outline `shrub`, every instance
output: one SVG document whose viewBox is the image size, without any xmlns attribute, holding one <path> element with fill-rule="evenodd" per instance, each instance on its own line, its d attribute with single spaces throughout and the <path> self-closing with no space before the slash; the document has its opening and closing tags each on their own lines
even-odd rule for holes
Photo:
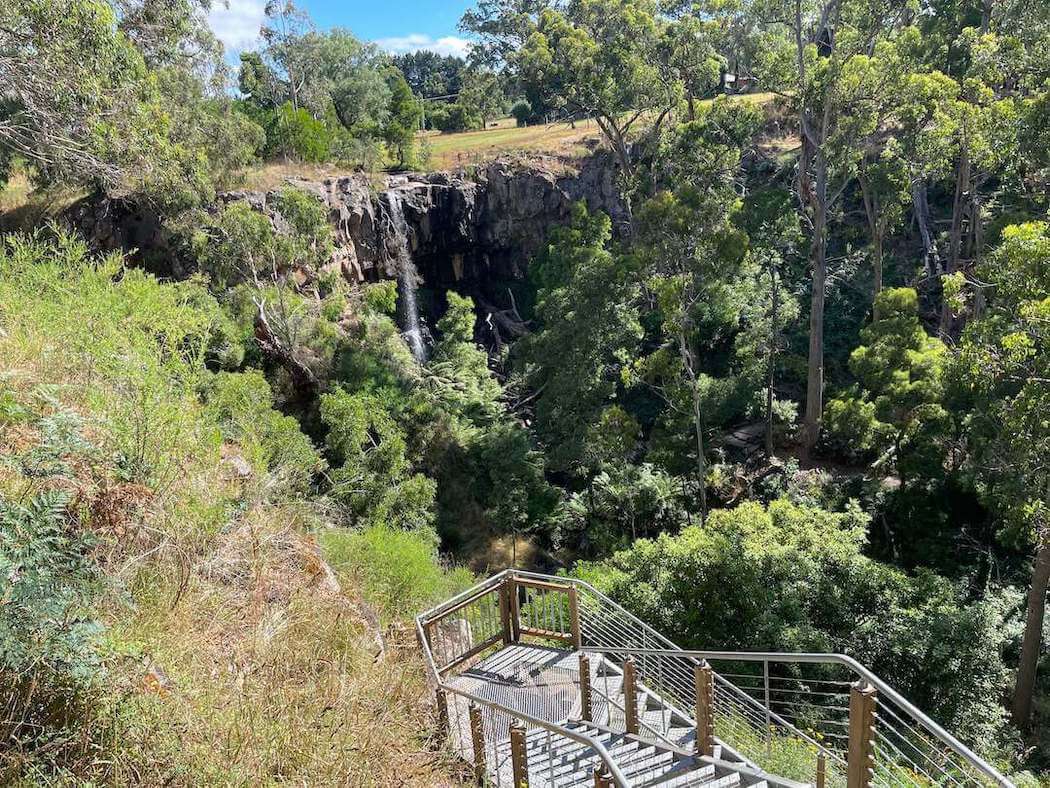
<svg viewBox="0 0 1050 788">
<path fill-rule="evenodd" d="M 352 515 L 372 524 L 382 524 L 411 529 L 429 529 L 434 519 L 433 508 L 436 486 L 434 481 L 425 477 L 411 474 L 406 453 L 405 434 L 377 396 L 366 394 L 351 394 L 341 390 L 322 396 L 320 407 L 321 418 L 329 430 L 326 442 L 333 464 L 338 466 L 331 474 L 333 496 L 345 504 Z"/>
<path fill-rule="evenodd" d="M 269 154 L 309 162 L 323 162 L 329 158 L 331 139 L 330 132 L 323 122 L 314 118 L 304 109 L 295 109 L 287 102 L 278 110 L 276 123 L 268 140 Z"/>
<path fill-rule="evenodd" d="M 91 609 L 101 587 L 99 571 L 90 554 L 95 541 L 81 526 L 67 488 L 76 485 L 73 469 L 94 458 L 95 449 L 80 436 L 81 423 L 74 415 L 61 411 L 43 418 L 27 417 L 36 440 L 24 450 L 3 459 L 22 478 L 21 490 L 0 490 L 0 666 L 0 737 L 9 751 L 32 750 L 43 745 L 61 750 L 74 731 L 81 708 L 103 675 L 99 639 L 102 629 Z M 0 755 L 0 776 L 4 772 Z"/>
<path fill-rule="evenodd" d="M 315 273 L 330 260 L 334 244 L 325 206 L 313 197 L 289 186 L 275 197 L 275 207 L 285 225 L 280 233 L 276 231 L 267 216 L 252 209 L 248 203 L 240 201 L 230 203 L 193 235 L 192 246 L 200 267 L 218 291 L 243 282 L 271 281 L 275 273 L 280 276 L 293 266 Z"/>
<path fill-rule="evenodd" d="M 433 120 L 434 126 L 445 133 L 452 133 L 481 128 L 483 124 L 481 116 L 474 110 L 459 103 L 454 103 L 446 106 Z"/>
<path fill-rule="evenodd" d="M 472 575 L 464 568 L 447 572 L 440 566 L 433 537 L 425 532 L 397 530 L 384 525 L 377 525 L 358 531 L 331 530 L 321 534 L 320 543 L 327 558 L 338 570 L 352 574 L 364 590 L 366 599 L 378 606 L 385 619 L 392 620 L 418 613 L 429 604 L 469 586 L 472 581 Z"/>
<path fill-rule="evenodd" d="M 213 378 L 205 393 L 207 414 L 219 425 L 225 439 L 236 442 L 252 464 L 270 476 L 267 486 L 271 495 L 286 490 L 293 493 L 307 492 L 315 474 L 322 468 L 322 462 L 308 437 L 302 433 L 296 420 L 273 409 L 273 396 L 270 386 L 261 372 L 252 370 L 244 373 L 220 373 Z"/>
<path fill-rule="evenodd" d="M 530 103 L 526 99 L 521 99 L 513 103 L 510 111 L 511 115 L 515 117 L 518 127 L 524 127 L 529 125 L 533 117 L 533 109 Z"/>
<path fill-rule="evenodd" d="M 971 604 L 964 589 L 928 571 L 912 576 L 863 556 L 867 518 L 853 504 L 842 514 L 779 500 L 766 507 L 750 501 L 732 510 L 712 511 L 706 525 L 687 527 L 678 535 L 639 540 L 607 561 L 578 564 L 577 574 L 686 647 L 743 650 L 845 652 L 859 658 L 910 699 L 952 729 L 974 741 L 992 741 L 1005 716 L 997 701 L 1008 678 L 1001 656 L 1008 633 L 1003 623 L 1011 601 L 996 594 Z"/>
</svg>

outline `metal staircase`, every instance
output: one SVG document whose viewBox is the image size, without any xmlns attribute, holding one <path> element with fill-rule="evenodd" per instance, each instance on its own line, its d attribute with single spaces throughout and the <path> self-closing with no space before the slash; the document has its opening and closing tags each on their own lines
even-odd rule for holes
<svg viewBox="0 0 1050 788">
<path fill-rule="evenodd" d="M 589 585 L 577 580 L 508 569 L 417 617 L 416 624 L 424 660 L 436 698 L 440 728 L 450 747 L 473 767 L 477 783 L 510 788 L 569 786 L 661 788 L 743 786 L 759 788 L 910 786 L 1013 786 L 1005 777 L 861 665 L 844 655 L 683 651 Z"/>
</svg>

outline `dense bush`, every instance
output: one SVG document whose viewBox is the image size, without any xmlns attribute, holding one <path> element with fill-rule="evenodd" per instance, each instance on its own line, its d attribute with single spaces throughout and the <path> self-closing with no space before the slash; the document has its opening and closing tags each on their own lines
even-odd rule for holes
<svg viewBox="0 0 1050 788">
<path fill-rule="evenodd" d="M 964 590 L 928 571 L 913 577 L 862 555 L 867 519 L 854 505 L 841 514 L 781 500 L 764 507 L 756 502 L 712 512 L 706 525 L 688 527 L 679 534 L 640 540 L 606 561 L 580 564 L 575 572 L 685 647 L 742 650 L 845 652 L 860 659 L 898 689 L 952 729 L 975 741 L 991 741 L 1005 717 L 998 701 L 1008 678 L 1001 656 L 1007 633 L 1003 623 L 1008 601 L 991 594 L 984 602 L 970 603 Z"/>
<path fill-rule="evenodd" d="M 329 530 L 320 537 L 326 555 L 336 568 L 356 578 L 368 597 L 379 607 L 385 620 L 395 620 L 417 613 L 430 603 L 451 595 L 470 584 L 471 574 L 465 570 L 444 571 L 439 563 L 432 533 L 397 529 L 384 525 L 375 525 L 356 531 Z"/>
<path fill-rule="evenodd" d="M 279 108 L 267 139 L 267 153 L 272 156 L 277 156 L 307 162 L 319 162 L 328 160 L 331 142 L 331 134 L 323 121 L 315 119 L 308 111 L 302 108 L 296 109 L 290 103 L 286 103 Z"/>
<path fill-rule="evenodd" d="M 265 482 L 271 496 L 285 491 L 302 494 L 308 490 L 315 474 L 323 468 L 322 463 L 310 440 L 301 431 L 297 421 L 274 410 L 272 389 L 261 372 L 252 370 L 242 373 L 220 373 L 208 383 L 205 393 L 206 414 L 218 424 L 225 440 L 235 443 L 259 473 L 268 474 Z"/>
<path fill-rule="evenodd" d="M 326 210 L 318 200 L 294 188 L 286 188 L 276 195 L 273 207 L 284 222 L 283 232 L 277 232 L 269 218 L 243 201 L 231 202 L 194 232 L 191 245 L 201 271 L 208 275 L 218 292 L 243 282 L 265 283 L 288 272 L 292 267 L 316 274 L 322 266 L 330 260 L 333 243 Z"/>
<path fill-rule="evenodd" d="M 445 133 L 452 133 L 481 128 L 483 123 L 481 116 L 473 109 L 457 102 L 442 106 L 436 111 L 432 111 L 430 122 L 433 127 Z"/>
<path fill-rule="evenodd" d="M 513 103 L 510 112 L 515 119 L 518 127 L 523 127 L 528 126 L 532 119 L 533 111 L 531 104 L 526 99 L 521 99 Z"/>
</svg>

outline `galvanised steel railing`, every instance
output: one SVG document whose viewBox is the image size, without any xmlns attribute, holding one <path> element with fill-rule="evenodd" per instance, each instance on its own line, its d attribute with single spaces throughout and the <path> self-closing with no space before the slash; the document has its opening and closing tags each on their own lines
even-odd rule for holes
<svg viewBox="0 0 1050 788">
<path fill-rule="evenodd" d="M 688 740 L 705 756 L 716 743 L 744 765 L 819 786 L 1001 786 L 1013 788 L 1008 779 L 857 661 L 845 655 L 743 652 L 685 651 L 584 581 L 508 569 L 419 617 L 417 625 L 432 682 L 437 687 L 482 704 L 487 702 L 442 683 L 442 675 L 483 652 L 529 637 L 594 655 L 614 666 L 630 663 L 639 685 L 659 698 L 663 706 L 674 710 L 638 726 L 644 737 L 679 745 Z M 610 722 L 625 720 L 627 705 L 638 700 L 633 696 L 603 697 Z M 576 732 L 537 719 L 532 724 L 555 736 L 588 740 Z M 616 782 L 616 766 L 595 740 L 585 741 L 608 767 Z M 521 719 L 526 716 L 503 707 L 502 714 Z"/>
<path fill-rule="evenodd" d="M 461 689 L 444 680 L 443 675 L 497 645 L 513 643 L 522 633 L 536 632 L 545 637 L 562 640 L 573 636 L 554 628 L 554 605 L 541 605 L 542 615 L 530 609 L 536 600 L 529 600 L 524 624 L 517 592 L 512 602 L 504 580 L 514 575 L 502 572 L 417 617 L 416 628 L 430 685 L 437 693 L 440 724 L 449 737 L 452 748 L 465 760 L 474 763 L 479 783 L 486 780 L 499 786 L 503 783 L 505 762 L 510 757 L 509 732 L 511 723 L 517 723 L 534 736 L 537 732 L 546 737 L 547 768 L 553 776 L 555 769 L 555 740 L 575 742 L 593 753 L 616 788 L 630 788 L 630 784 L 603 744 L 590 736 Z M 543 593 L 564 593 L 564 582 L 555 589 L 548 583 L 529 586 Z"/>
</svg>

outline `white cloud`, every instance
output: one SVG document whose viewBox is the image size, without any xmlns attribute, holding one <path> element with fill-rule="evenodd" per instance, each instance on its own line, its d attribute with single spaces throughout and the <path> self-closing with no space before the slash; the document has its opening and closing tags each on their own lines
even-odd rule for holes
<svg viewBox="0 0 1050 788">
<path fill-rule="evenodd" d="M 374 42 L 382 49 L 392 54 L 402 54 L 424 50 L 429 50 L 444 55 L 466 56 L 470 43 L 467 39 L 455 36 L 446 36 L 435 39 L 427 35 L 416 33 L 405 35 L 378 39 Z"/>
<path fill-rule="evenodd" d="M 228 3 L 216 3 L 208 15 L 209 23 L 216 36 L 225 46 L 228 54 L 234 54 L 254 46 L 259 40 L 259 31 L 265 16 L 265 0 L 228 0 Z"/>
</svg>

